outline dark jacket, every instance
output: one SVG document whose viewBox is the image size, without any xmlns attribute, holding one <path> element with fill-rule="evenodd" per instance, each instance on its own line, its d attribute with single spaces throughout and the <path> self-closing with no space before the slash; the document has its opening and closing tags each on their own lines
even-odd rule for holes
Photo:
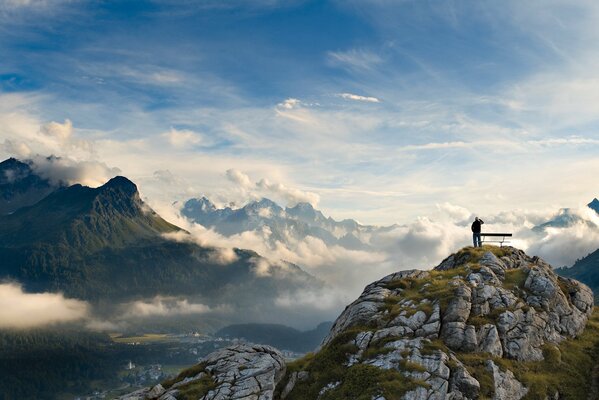
<svg viewBox="0 0 599 400">
<path fill-rule="evenodd" d="M 481 233 L 481 225 L 485 223 L 483 221 L 479 219 L 480 220 L 475 220 L 472 224 L 471 228 L 473 233 Z"/>
</svg>

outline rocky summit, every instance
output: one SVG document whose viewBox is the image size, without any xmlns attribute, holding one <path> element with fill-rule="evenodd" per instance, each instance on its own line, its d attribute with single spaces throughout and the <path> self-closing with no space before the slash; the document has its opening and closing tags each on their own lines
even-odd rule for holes
<svg viewBox="0 0 599 400">
<path fill-rule="evenodd" d="M 513 400 L 522 399 L 586 399 L 590 389 L 591 376 L 599 355 L 599 320 L 593 310 L 593 294 L 588 287 L 574 280 L 557 276 L 550 265 L 515 248 L 486 246 L 478 249 L 466 248 L 447 258 L 437 267 L 429 271 L 413 270 L 397 272 L 367 286 L 361 296 L 344 310 L 317 351 L 285 366 L 275 349 L 260 346 L 233 348 L 212 354 L 192 372 L 185 372 L 175 380 L 129 399 L 277 399 L 286 400 L 333 399 L 404 400 L 481 399 Z M 182 386 L 192 382 L 205 382 L 192 396 L 182 395 Z"/>
</svg>

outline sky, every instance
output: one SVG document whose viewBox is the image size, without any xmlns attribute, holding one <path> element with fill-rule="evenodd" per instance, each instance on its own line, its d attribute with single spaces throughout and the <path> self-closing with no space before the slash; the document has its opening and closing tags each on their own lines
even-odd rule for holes
<svg viewBox="0 0 599 400">
<path fill-rule="evenodd" d="M 470 241 L 469 223 L 476 214 L 486 220 L 486 229 L 514 232 L 513 244 L 558 266 L 567 265 L 596 249 L 599 238 L 599 216 L 584 206 L 599 194 L 599 31 L 599 2 L 592 0 L 196 0 L 107 1 L 61 0 L 0 0 L 0 158 L 29 159 L 50 180 L 99 186 L 115 175 L 125 175 L 137 184 L 144 199 L 165 218 L 191 231 L 202 244 L 251 248 L 272 259 L 290 259 L 335 288 L 325 302 L 321 294 L 280 300 L 301 307 L 326 307 L 332 318 L 368 283 L 400 268 L 429 268 Z M 176 209 L 184 200 L 203 194 L 221 206 L 267 197 L 286 207 L 307 201 L 334 219 L 353 218 L 365 224 L 397 225 L 376 252 L 348 251 L 338 246 L 328 247 L 314 238 L 270 248 L 258 231 L 226 238 L 181 218 Z M 16 284 L 0 284 L 0 295 L 20 306 L 17 313 L 0 316 L 0 320 L 16 319 L 19 326 L 80 319 L 89 314 L 89 304 L 57 294 L 29 294 Z M 123 308 L 138 313 L 207 313 L 203 304 L 158 298 Z M 579 218 L 572 226 L 535 231 L 531 229 L 558 214 Z M 51 311 L 30 312 L 46 304 L 55 304 Z M 36 318 L 21 319 L 23 312 Z"/>
<path fill-rule="evenodd" d="M 481 216 L 516 210 L 531 212 L 581 206 L 599 194 L 595 181 L 599 168 L 599 3 L 589 0 L 499 1 L 353 0 L 307 1 L 299 0 L 165 0 L 143 1 L 0 0 L 0 157 L 34 158 L 52 154 L 61 157 L 70 180 L 96 186 L 118 173 L 133 179 L 150 205 L 206 195 L 218 202 L 242 204 L 250 195 L 271 197 L 286 205 L 307 200 L 335 218 L 354 218 L 364 223 L 386 225 L 411 221 L 438 211 L 440 203 L 465 208 Z"/>
</svg>

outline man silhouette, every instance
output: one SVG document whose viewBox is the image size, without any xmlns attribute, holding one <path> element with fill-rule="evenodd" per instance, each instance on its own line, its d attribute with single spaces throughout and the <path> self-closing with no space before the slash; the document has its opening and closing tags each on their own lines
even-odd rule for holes
<svg viewBox="0 0 599 400">
<path fill-rule="evenodd" d="M 481 232 L 481 225 L 485 223 L 483 221 L 477 217 L 475 217 L 475 219 L 473 223 L 472 224 L 471 229 L 473 233 L 473 241 L 474 247 L 482 247 Z"/>
</svg>

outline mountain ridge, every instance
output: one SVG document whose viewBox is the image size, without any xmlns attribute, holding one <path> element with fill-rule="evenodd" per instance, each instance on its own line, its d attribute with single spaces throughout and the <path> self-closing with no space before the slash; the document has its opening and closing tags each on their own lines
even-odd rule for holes
<svg viewBox="0 0 599 400">
<path fill-rule="evenodd" d="M 233 300 L 237 305 L 250 304 L 249 297 L 255 296 L 259 304 L 271 301 L 279 292 L 321 287 L 321 283 L 296 265 L 280 262 L 272 263 L 250 250 L 233 249 L 224 259 L 220 248 L 203 247 L 195 243 L 187 232 L 163 219 L 141 200 L 135 183 L 119 175 L 96 189 L 77 184 L 56 190 L 33 205 L 23 207 L 11 214 L 3 216 L 0 226 L 0 278 L 21 282 L 28 291 L 62 291 L 68 296 L 92 301 L 105 300 L 112 301 L 143 298 L 161 295 L 196 295 L 214 306 Z M 182 240 L 172 238 L 167 235 L 180 232 L 183 236 Z M 260 263 L 268 266 L 268 271 L 259 273 Z"/>
<path fill-rule="evenodd" d="M 242 207 L 235 209 L 229 207 L 217 208 L 208 198 L 204 196 L 200 198 L 188 199 L 181 208 L 182 216 L 209 229 L 213 229 L 218 233 L 228 237 L 250 231 L 262 234 L 264 229 L 268 229 L 266 241 L 271 247 L 275 248 L 278 242 L 293 247 L 293 241 L 300 241 L 309 236 L 320 239 L 328 246 L 339 246 L 352 250 L 361 250 L 372 251 L 377 247 L 373 238 L 395 228 L 396 224 L 386 227 L 363 225 L 352 219 L 337 221 L 330 217 L 325 217 L 323 213 L 308 203 L 298 203 L 294 206 L 284 208 L 267 198 L 250 202 Z"/>
</svg>

